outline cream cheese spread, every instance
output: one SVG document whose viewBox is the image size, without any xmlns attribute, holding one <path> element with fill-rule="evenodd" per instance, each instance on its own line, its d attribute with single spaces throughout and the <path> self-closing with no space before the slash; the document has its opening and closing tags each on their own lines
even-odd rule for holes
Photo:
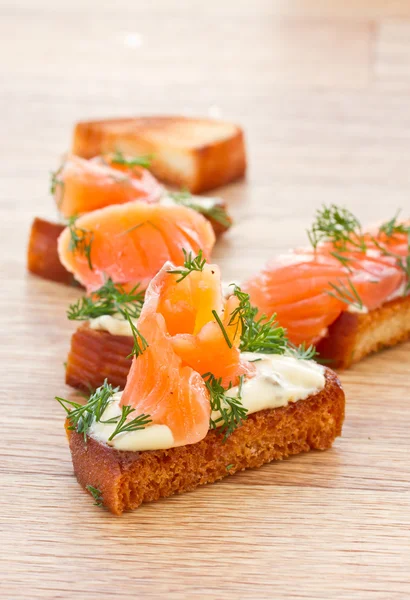
<svg viewBox="0 0 410 600">
<path fill-rule="evenodd" d="M 116 315 L 102 315 L 96 318 L 89 320 L 89 325 L 91 329 L 107 331 L 112 335 L 125 336 L 132 336 L 132 332 L 131 327 L 128 321 L 120 314 Z M 136 326 L 137 320 L 131 319 Z"/>
<path fill-rule="evenodd" d="M 261 410 L 282 407 L 306 398 L 321 391 L 325 385 L 325 368 L 312 361 L 302 360 L 290 356 L 243 353 L 243 358 L 250 361 L 255 361 L 256 373 L 254 377 L 244 381 L 242 388 L 242 404 L 247 410 L 251 414 Z M 88 434 L 98 441 L 110 445 L 119 450 L 140 451 L 166 449 L 174 447 L 175 443 L 171 430 L 165 425 L 154 424 L 148 425 L 145 429 L 119 434 L 110 443 L 108 439 L 115 429 L 116 424 L 105 424 L 101 422 L 94 422 Z M 115 395 L 102 416 L 102 420 L 106 421 L 121 414 L 120 402 L 121 398 L 121 391 Z M 233 387 L 226 393 L 230 396 L 234 397 L 238 395 L 238 387 Z M 214 412 L 211 416 L 214 421 L 219 415 Z"/>
</svg>

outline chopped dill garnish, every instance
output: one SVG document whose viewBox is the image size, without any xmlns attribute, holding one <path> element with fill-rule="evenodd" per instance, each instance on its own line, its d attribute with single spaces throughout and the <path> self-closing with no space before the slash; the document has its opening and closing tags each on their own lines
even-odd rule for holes
<svg viewBox="0 0 410 600">
<path fill-rule="evenodd" d="M 55 398 L 66 411 L 68 420 L 70 421 L 70 425 L 69 429 L 76 431 L 84 436 L 86 442 L 87 434 L 94 420 L 98 422 L 100 421 L 105 410 L 111 401 L 114 394 L 119 391 L 119 387 L 115 388 L 105 380 L 103 385 L 98 388 L 89 398 L 86 404 L 81 404 L 65 399 L 58 397 Z"/>
<path fill-rule="evenodd" d="M 348 249 L 348 243 L 364 251 L 365 247 L 361 225 L 358 219 L 348 209 L 332 204 L 328 206 L 324 206 L 316 212 L 315 220 L 310 230 L 307 232 L 311 244 L 315 250 L 319 243 L 323 241 L 332 242 L 337 250 L 344 251 Z"/>
<path fill-rule="evenodd" d="M 127 417 L 136 410 L 130 406 L 122 406 L 122 414 L 106 420 L 102 419 L 104 412 L 113 399 L 113 395 L 119 391 L 119 387 L 114 388 L 105 380 L 103 385 L 98 388 L 89 398 L 84 405 L 58 397 L 56 399 L 67 413 L 67 417 L 70 423 L 69 429 L 76 431 L 84 436 L 85 444 L 87 440 L 87 435 L 94 421 L 106 424 L 117 424 L 116 428 L 107 441 L 111 441 L 115 436 L 121 433 L 143 429 L 147 424 L 151 422 L 150 416 L 143 414 L 128 422 Z"/>
<path fill-rule="evenodd" d="M 131 168 L 138 166 L 146 168 L 149 168 L 153 159 L 153 155 L 143 155 L 130 158 L 126 158 L 123 153 L 117 150 L 111 157 L 111 161 L 112 163 L 124 166 Z"/>
<path fill-rule="evenodd" d="M 94 499 L 94 505 L 97 506 L 102 507 L 103 505 L 102 498 L 102 494 L 100 490 L 90 485 L 86 485 L 86 490 L 90 492 L 90 493 Z"/>
<path fill-rule="evenodd" d="M 356 306 L 359 310 L 363 310 L 363 303 L 361 298 L 356 288 L 349 278 L 346 285 L 342 280 L 338 280 L 339 285 L 332 282 L 328 282 L 334 291 L 327 291 L 327 294 L 343 302 L 348 305 L 352 306 Z"/>
<path fill-rule="evenodd" d="M 192 209 L 206 217 L 218 223 L 227 229 L 231 227 L 232 222 L 223 203 L 216 199 L 206 198 L 202 199 L 193 197 L 190 192 L 186 190 L 183 190 L 179 192 L 171 192 L 167 194 L 173 199 L 175 203 Z"/>
<path fill-rule="evenodd" d="M 314 345 L 309 345 L 307 348 L 304 342 L 301 345 L 297 346 L 289 343 L 289 346 L 287 352 L 289 355 L 294 357 L 300 360 L 312 360 L 319 355 Z"/>
<path fill-rule="evenodd" d="M 389 238 L 391 238 L 398 234 L 406 234 L 410 241 L 410 226 L 406 225 L 403 223 L 398 222 L 398 218 L 400 213 L 400 209 L 396 214 L 391 220 L 384 223 L 379 227 L 379 234 L 385 234 Z"/>
<path fill-rule="evenodd" d="M 240 350 L 249 352 L 273 354 L 283 354 L 287 346 L 287 338 L 285 329 L 277 325 L 275 314 L 268 318 L 264 315 L 257 317 L 258 309 L 251 305 L 249 294 L 243 292 L 239 286 L 235 284 L 233 293 L 239 301 L 239 305 L 231 314 L 229 325 L 236 325 L 236 327 L 241 329 L 241 335 Z"/>
<path fill-rule="evenodd" d="M 374 238 L 372 240 L 378 248 L 384 254 L 396 258 L 397 264 L 403 270 L 407 280 L 404 292 L 405 295 L 410 292 L 410 226 L 397 221 L 400 211 L 398 211 L 394 217 L 389 221 L 381 225 L 379 229 L 379 236 L 383 234 L 388 238 L 392 238 L 399 234 L 403 234 L 407 236 L 407 256 L 403 257 L 389 251 L 385 248 Z"/>
<path fill-rule="evenodd" d="M 187 252 L 184 248 L 182 250 L 184 257 L 184 261 L 183 268 L 178 269 L 174 269 L 168 270 L 168 273 L 174 274 L 178 274 L 181 276 L 175 281 L 178 283 L 186 278 L 191 272 L 196 271 L 203 271 L 204 267 L 206 263 L 206 259 L 203 256 L 202 250 L 200 250 L 197 256 L 193 257 L 192 252 Z"/>
<path fill-rule="evenodd" d="M 59 176 L 64 168 L 64 164 L 63 164 L 55 171 L 51 171 L 50 173 L 51 177 L 50 184 L 50 193 L 54 196 L 57 191 L 57 189 L 59 186 L 62 191 L 63 194 L 64 190 L 64 182 Z"/>
<path fill-rule="evenodd" d="M 219 412 L 220 416 L 214 421 L 211 417 L 210 424 L 210 429 L 218 429 L 220 433 L 224 435 L 223 442 L 241 425 L 243 420 L 247 417 L 247 410 L 242 404 L 242 389 L 244 377 L 242 374 L 239 379 L 238 392 L 236 397 L 227 396 L 226 392 L 232 387 L 230 384 L 227 390 L 222 385 L 222 378 L 215 378 L 210 372 L 203 375 L 206 387 L 210 395 L 211 411 Z"/>
<path fill-rule="evenodd" d="M 67 316 L 69 320 L 89 320 L 104 315 L 113 315 L 119 313 L 125 317 L 125 311 L 129 314 L 131 318 L 137 319 L 140 315 L 144 300 L 145 291 L 140 288 L 140 284 L 135 285 L 128 293 L 121 284 L 114 284 L 110 277 L 102 286 L 88 297 L 87 296 L 80 298 L 77 302 L 70 305 L 67 312 Z"/>
<path fill-rule="evenodd" d="M 410 226 L 398 221 L 399 212 L 391 219 L 380 226 L 377 235 L 365 234 L 357 217 L 347 209 L 332 204 L 317 211 L 315 219 L 311 229 L 307 231 L 310 242 L 315 250 L 321 241 L 333 243 L 334 250 L 330 254 L 338 260 L 348 271 L 352 271 L 350 264 L 356 258 L 351 256 L 352 251 L 364 253 L 375 246 L 383 255 L 394 258 L 398 267 L 404 272 L 407 282 L 404 294 L 410 292 Z M 389 250 L 383 242 L 382 235 L 386 236 L 387 240 L 393 239 L 397 234 L 403 234 L 407 236 L 407 242 L 408 252 L 406 257 L 401 256 Z M 358 294 L 354 287 L 353 283 L 349 281 L 348 286 L 340 287 L 330 282 L 338 297 L 348 304 L 362 305 L 358 300 Z"/>
<path fill-rule="evenodd" d="M 219 316 L 216 311 L 217 310 L 212 310 L 212 313 L 216 321 L 219 326 L 227 344 L 229 348 L 232 348 L 232 344 L 230 340 L 227 332 Z"/>
<path fill-rule="evenodd" d="M 130 406 L 122 406 L 122 411 L 121 416 L 116 417 L 103 422 L 106 423 L 112 423 L 117 422 L 112 419 L 117 419 L 118 421 L 115 429 L 108 439 L 108 441 L 112 441 L 116 436 L 123 433 L 135 431 L 144 429 L 152 421 L 149 415 L 142 414 L 130 421 L 127 421 L 127 417 L 136 410 Z"/>
<path fill-rule="evenodd" d="M 230 471 L 234 466 L 235 465 L 231 463 L 231 464 L 226 465 L 226 467 L 225 467 L 227 471 Z"/>
<path fill-rule="evenodd" d="M 69 219 L 68 225 L 71 237 L 69 249 L 74 254 L 84 255 L 87 259 L 90 270 L 93 270 L 91 259 L 91 253 L 92 243 L 94 239 L 94 232 L 81 228 L 77 227 L 75 223 L 78 217 L 77 214 Z"/>
<path fill-rule="evenodd" d="M 148 348 L 149 345 L 147 341 L 140 332 L 135 325 L 132 320 L 128 312 L 125 311 L 123 314 L 129 323 L 132 333 L 134 341 L 133 349 L 131 353 L 126 358 L 136 357 L 137 358 L 142 355 L 144 351 Z"/>
</svg>

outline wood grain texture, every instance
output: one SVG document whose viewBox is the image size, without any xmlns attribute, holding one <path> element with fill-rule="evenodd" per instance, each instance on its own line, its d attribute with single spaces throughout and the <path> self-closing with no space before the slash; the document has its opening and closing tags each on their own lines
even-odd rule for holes
<svg viewBox="0 0 410 600">
<path fill-rule="evenodd" d="M 381 353 L 341 374 L 348 402 L 344 434 L 331 451 L 306 455 L 233 477 L 190 494 L 146 506 L 119 519 L 93 506 L 74 479 L 63 427 L 63 414 L 52 397 L 70 393 L 63 383 L 63 366 L 73 325 L 65 321 L 65 306 L 80 292 L 30 277 L 25 270 L 25 252 L 30 222 L 35 215 L 53 218 L 55 212 L 48 194 L 48 175 L 68 146 L 73 123 L 80 119 L 153 113 L 178 113 L 219 116 L 242 123 L 247 134 L 250 163 L 248 180 L 220 191 L 230 203 L 237 225 L 217 244 L 215 255 L 227 277 L 240 278 L 250 274 L 276 252 L 306 241 L 304 232 L 316 207 L 330 201 L 347 204 L 367 222 L 391 215 L 398 206 L 410 214 L 410 66 L 409 3 L 404 1 L 234 0 L 140 2 L 97 0 L 57 3 L 46 0 L 3 1 L 0 7 L 0 57 L 2 136 L 0 168 L 1 222 L 0 251 L 1 403 L 1 492 L 0 596 L 7 599 L 96 598 L 250 598 L 396 600 L 410 597 L 409 344 Z"/>
</svg>

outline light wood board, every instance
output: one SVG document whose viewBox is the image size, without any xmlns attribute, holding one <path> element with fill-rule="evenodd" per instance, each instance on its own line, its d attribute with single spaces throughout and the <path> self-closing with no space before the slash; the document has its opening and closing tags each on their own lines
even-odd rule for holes
<svg viewBox="0 0 410 600">
<path fill-rule="evenodd" d="M 410 344 L 404 345 L 364 361 L 341 376 L 347 396 L 347 413 L 343 436 L 329 452 L 308 454 L 233 477 L 190 494 L 149 505 L 119 519 L 96 507 L 75 481 L 63 429 L 63 413 L 52 397 L 69 393 L 64 384 L 64 363 L 73 326 L 65 319 L 65 307 L 79 292 L 26 275 L 25 251 L 30 222 L 35 215 L 54 216 L 54 208 L 48 192 L 48 176 L 67 147 L 75 120 L 119 115 L 179 113 L 218 116 L 240 122 L 247 132 L 250 166 L 247 181 L 220 191 L 230 202 L 237 226 L 216 246 L 215 257 L 227 278 L 247 276 L 277 252 L 305 241 L 305 231 L 316 208 L 324 202 L 344 203 L 366 221 L 390 217 L 399 206 L 410 215 L 410 4 L 404 0 L 326 2 L 322 0 L 101 1 L 4 0 L 0 6 L 1 147 L 0 151 L 1 373 L 1 491 L 0 596 L 7 599 L 96 598 L 183 598 L 402 599 L 410 597 L 410 460 Z"/>
</svg>

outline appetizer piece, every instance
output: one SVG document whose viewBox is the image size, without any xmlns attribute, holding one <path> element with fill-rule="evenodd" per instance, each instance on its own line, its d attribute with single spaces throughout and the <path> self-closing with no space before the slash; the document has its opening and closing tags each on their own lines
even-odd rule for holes
<svg viewBox="0 0 410 600">
<path fill-rule="evenodd" d="M 272 319 L 255 319 L 257 310 L 250 305 L 249 297 L 237 287 L 227 301 L 223 297 L 218 266 L 206 264 L 201 257 L 188 256 L 187 264 L 179 268 L 168 262 L 151 282 L 136 326 L 123 307 L 124 312 L 132 328 L 134 341 L 132 366 L 122 393 L 106 382 L 92 394 L 85 405 L 57 398 L 67 412 L 66 427 L 75 473 L 80 484 L 93 495 L 97 502 L 117 514 L 137 508 L 140 504 L 190 490 L 239 471 L 313 449 L 328 449 L 341 431 L 344 415 L 344 395 L 336 374 L 306 358 L 312 353 L 304 349 L 300 352 L 288 346 L 284 330 Z"/>
<path fill-rule="evenodd" d="M 315 344 L 322 358 L 333 361 L 331 366 L 346 367 L 370 353 L 410 338 L 410 300 L 408 295 L 410 290 L 410 225 L 395 218 L 372 231 L 364 231 L 356 217 L 348 211 L 333 205 L 318 212 L 315 223 L 308 234 L 313 248 L 302 248 L 281 256 L 271 262 L 257 275 L 248 280 L 243 286 L 261 313 L 269 315 L 275 312 L 281 325 L 287 329 L 290 340 L 296 344 Z"/>
<path fill-rule="evenodd" d="M 246 158 L 243 132 L 237 125 L 215 120 L 170 116 L 168 117 L 149 117 L 114 119 L 99 121 L 81 122 L 76 125 L 73 138 L 72 153 L 85 158 L 92 158 L 96 156 L 119 151 L 127 155 L 152 155 L 150 170 L 158 179 L 177 187 L 184 187 L 194 193 L 198 193 L 213 189 L 242 177 L 246 169 Z"/>
<path fill-rule="evenodd" d="M 131 201 L 137 200 L 164 205 L 182 205 L 192 209 L 204 215 L 211 223 L 216 234 L 224 233 L 232 224 L 232 220 L 228 213 L 226 204 L 222 199 L 197 196 L 193 196 L 188 191 L 176 192 L 170 192 L 157 182 L 147 169 L 150 163 L 150 157 L 127 157 L 117 152 L 87 160 L 74 156 L 66 158 L 62 165 L 52 176 L 51 191 L 61 214 L 66 218 L 72 217 L 114 204 L 121 204 Z"/>
<path fill-rule="evenodd" d="M 184 258 L 183 249 L 195 254 L 202 248 L 205 259 L 209 257 L 215 242 L 215 235 L 210 224 L 203 216 L 192 210 L 183 206 L 167 206 L 134 201 L 97 210 L 82 216 L 72 222 L 61 234 L 58 241 L 58 252 L 61 263 L 89 292 L 99 289 L 109 277 L 116 283 L 135 285 L 139 282 L 144 288 L 166 261 L 170 260 L 177 264 L 182 264 Z"/>
<path fill-rule="evenodd" d="M 80 213 L 84 213 L 113 204 L 121 204 L 132 201 L 138 200 L 163 206 L 182 206 L 203 215 L 210 223 L 216 235 L 222 234 L 232 226 L 232 220 L 227 210 L 226 204 L 222 199 L 194 196 L 187 192 L 168 192 L 142 167 L 136 165 L 148 159 L 138 158 L 126 159 L 118 153 L 103 158 L 99 157 L 90 161 L 73 156 L 65 161 L 61 168 L 52 175 L 52 191 L 62 214 L 73 221 Z M 28 250 L 28 270 L 37 276 L 70 285 L 76 282 L 60 261 L 57 248 L 57 239 L 66 226 L 36 218 L 32 225 Z M 133 175 L 137 168 L 137 175 Z"/>
</svg>

